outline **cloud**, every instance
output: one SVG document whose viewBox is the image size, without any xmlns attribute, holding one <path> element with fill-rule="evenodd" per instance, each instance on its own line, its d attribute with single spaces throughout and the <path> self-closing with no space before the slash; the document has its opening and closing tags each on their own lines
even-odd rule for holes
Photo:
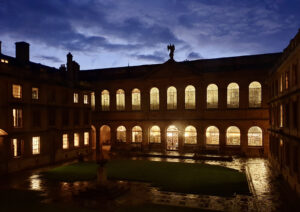
<svg viewBox="0 0 300 212">
<path fill-rule="evenodd" d="M 48 56 L 42 55 L 37 57 L 40 58 L 40 59 L 50 61 L 56 63 L 63 63 L 63 61 L 57 57 L 53 56 Z"/>
<path fill-rule="evenodd" d="M 189 52 L 187 59 L 191 60 L 195 59 L 199 59 L 203 58 L 200 54 L 195 52 L 191 52 L 190 54 Z"/>
<path fill-rule="evenodd" d="M 166 61 L 167 55 L 161 52 L 155 51 L 157 52 L 155 52 L 151 54 L 134 54 L 130 55 L 138 59 L 139 60 L 147 61 L 152 62 L 162 62 Z"/>
</svg>

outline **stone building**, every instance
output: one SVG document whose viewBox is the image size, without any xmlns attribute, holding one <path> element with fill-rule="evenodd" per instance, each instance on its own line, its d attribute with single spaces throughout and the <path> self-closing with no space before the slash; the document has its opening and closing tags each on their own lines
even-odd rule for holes
<svg viewBox="0 0 300 212">
<path fill-rule="evenodd" d="M 299 109 L 300 105 L 299 101 L 300 97 L 300 85 L 299 81 L 300 71 L 300 30 L 297 35 L 293 38 L 287 48 L 283 52 L 275 67 L 272 70 L 268 79 L 270 98 L 269 97 L 270 115 L 270 151 L 269 158 L 273 165 L 278 171 L 286 179 L 293 189 L 300 193 L 300 127 L 300 116 Z"/>
<path fill-rule="evenodd" d="M 298 192 L 300 179 L 299 170 L 299 117 L 299 106 L 300 34 L 298 33 L 283 53 L 279 53 L 177 62 L 171 59 L 161 64 L 89 70 L 80 71 L 80 67 L 72 58 L 71 54 L 67 54 L 67 63 L 58 69 L 31 62 L 29 58 L 29 44 L 22 42 L 16 43 L 16 58 L 10 57 L 1 53 L 1 42 L 0 44 L 0 174 L 77 158 L 81 155 L 89 155 L 96 149 L 97 154 L 104 148 L 122 152 L 141 151 L 167 151 L 192 152 L 252 156 L 268 156 L 274 166 Z"/>
</svg>

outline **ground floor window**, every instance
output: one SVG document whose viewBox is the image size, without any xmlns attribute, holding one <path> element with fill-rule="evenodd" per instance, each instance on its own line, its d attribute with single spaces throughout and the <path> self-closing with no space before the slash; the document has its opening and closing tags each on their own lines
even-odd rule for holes
<svg viewBox="0 0 300 212">
<path fill-rule="evenodd" d="M 226 145 L 240 145 L 240 131 L 238 127 L 234 126 L 230 126 L 227 130 L 226 135 Z"/>
<path fill-rule="evenodd" d="M 206 131 L 206 144 L 209 145 L 219 145 L 219 129 L 217 127 L 213 126 L 209 126 Z"/>
<path fill-rule="evenodd" d="M 119 126 L 117 129 L 117 141 L 120 142 L 126 142 L 126 128 L 123 126 Z"/>
<path fill-rule="evenodd" d="M 13 157 L 20 157 L 22 153 L 22 141 L 18 139 L 14 138 L 13 140 L 12 138 L 12 145 L 13 153 Z"/>
<path fill-rule="evenodd" d="M 262 146 L 262 132 L 261 128 L 257 127 L 258 126 L 255 126 L 251 127 L 248 131 L 248 146 Z"/>
<path fill-rule="evenodd" d="M 142 128 L 140 126 L 136 126 L 132 128 L 132 142 L 140 142 L 138 143 L 142 142 Z"/>
<path fill-rule="evenodd" d="M 88 145 L 89 143 L 89 132 L 84 132 L 84 145 Z"/>
<path fill-rule="evenodd" d="M 40 154 L 40 137 L 38 136 L 34 137 L 32 137 L 32 153 L 33 155 Z"/>
<path fill-rule="evenodd" d="M 184 138 L 184 142 L 187 144 L 196 144 L 197 142 L 197 132 L 195 127 L 191 126 L 187 126 L 185 129 Z"/>
<path fill-rule="evenodd" d="M 157 126 L 152 126 L 150 130 L 150 143 L 160 143 L 161 141 L 161 135 L 160 128 Z"/>
<path fill-rule="evenodd" d="M 74 147 L 79 147 L 79 133 L 74 133 Z"/>
<path fill-rule="evenodd" d="M 69 145 L 68 134 L 63 134 L 63 139 L 62 137 L 63 142 L 62 147 L 64 149 L 68 149 L 69 147 Z"/>
</svg>

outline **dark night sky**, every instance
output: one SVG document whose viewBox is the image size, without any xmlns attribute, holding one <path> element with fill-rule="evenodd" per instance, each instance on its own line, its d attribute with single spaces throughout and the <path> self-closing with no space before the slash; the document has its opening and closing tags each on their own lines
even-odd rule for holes
<svg viewBox="0 0 300 212">
<path fill-rule="evenodd" d="M 71 50 L 75 60 L 79 62 L 82 69 L 111 67 L 158 63 L 168 60 L 167 44 L 172 43 L 176 44 L 175 59 L 178 61 L 252 54 L 268 53 L 282 51 L 288 44 L 290 40 L 297 32 L 300 25 L 300 0 L 117 0 L 0 0 L 0 39 L 2 43 L 2 53 L 15 56 L 14 41 L 28 41 L 31 45 L 31 60 L 37 62 L 56 67 L 65 62 L 67 52 Z"/>
</svg>

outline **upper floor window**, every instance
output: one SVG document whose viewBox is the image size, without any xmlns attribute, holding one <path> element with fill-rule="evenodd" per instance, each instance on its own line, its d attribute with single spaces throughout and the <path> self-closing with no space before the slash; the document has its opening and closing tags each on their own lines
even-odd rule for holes
<svg viewBox="0 0 300 212">
<path fill-rule="evenodd" d="M 94 112 L 95 109 L 95 94 L 93 91 L 91 94 L 91 107 Z"/>
<path fill-rule="evenodd" d="M 89 98 L 88 94 L 84 94 L 84 104 L 89 104 Z"/>
<path fill-rule="evenodd" d="M 107 90 L 103 90 L 101 93 L 101 101 L 102 111 L 109 111 L 110 103 L 110 98 L 109 91 Z"/>
<path fill-rule="evenodd" d="M 255 82 L 250 83 L 249 88 L 249 107 L 260 107 L 261 105 L 262 98 L 261 85 L 259 82 L 253 81 Z"/>
<path fill-rule="evenodd" d="M 35 87 L 32 87 L 32 99 L 37 100 L 39 99 L 39 88 Z"/>
<path fill-rule="evenodd" d="M 136 88 L 132 90 L 132 110 L 140 110 L 141 108 L 141 94 L 139 89 Z"/>
<path fill-rule="evenodd" d="M 184 137 L 184 143 L 189 144 L 196 144 L 197 142 L 197 131 L 195 127 L 193 126 L 188 126 L 185 128 Z"/>
<path fill-rule="evenodd" d="M 33 155 L 38 154 L 40 154 L 40 137 L 38 136 L 34 137 L 32 137 L 32 153 Z"/>
<path fill-rule="evenodd" d="M 119 126 L 117 129 L 117 141 L 120 142 L 126 142 L 126 128 L 123 126 Z"/>
<path fill-rule="evenodd" d="M 195 87 L 191 85 L 190 85 L 185 88 L 185 109 L 195 109 L 196 101 Z"/>
<path fill-rule="evenodd" d="M 79 94 L 78 93 L 74 93 L 73 96 L 73 101 L 74 103 L 78 103 L 79 101 Z"/>
<path fill-rule="evenodd" d="M 177 108 L 177 91 L 175 87 L 172 86 L 168 88 L 167 91 L 167 109 L 169 110 L 173 110 Z"/>
<path fill-rule="evenodd" d="M 18 109 L 14 108 L 12 111 L 13 115 L 13 127 L 16 128 L 21 128 L 22 126 L 22 109 Z"/>
<path fill-rule="evenodd" d="M 148 142 L 153 143 L 160 143 L 161 141 L 161 132 L 159 127 L 157 126 L 152 126 L 150 130 L 150 141 Z"/>
<path fill-rule="evenodd" d="M 280 105 L 280 115 L 279 113 L 280 117 L 279 116 L 280 119 L 280 127 L 283 127 L 283 105 Z"/>
<path fill-rule="evenodd" d="M 63 144 L 62 142 L 62 148 L 64 149 L 68 149 L 69 147 L 69 145 L 68 134 L 63 134 L 62 139 Z"/>
<path fill-rule="evenodd" d="M 150 110 L 159 110 L 159 89 L 155 87 L 151 89 L 150 92 Z"/>
<path fill-rule="evenodd" d="M 218 106 L 218 89 L 217 85 L 213 84 L 209 84 L 211 85 L 208 85 L 207 90 L 207 108 L 217 108 Z"/>
<path fill-rule="evenodd" d="M 289 71 L 285 72 L 285 89 L 288 89 L 289 87 Z"/>
<path fill-rule="evenodd" d="M 238 108 L 239 106 L 239 87 L 237 83 L 230 83 L 227 88 L 227 107 L 230 108 Z"/>
<path fill-rule="evenodd" d="M 120 89 L 118 89 L 116 93 L 116 109 L 119 110 L 125 110 L 125 94 L 124 90 Z"/>
<path fill-rule="evenodd" d="M 283 90 L 283 81 L 284 79 L 282 74 L 280 77 L 280 81 L 279 84 L 280 82 L 279 88 L 281 93 Z"/>
<path fill-rule="evenodd" d="M 88 145 L 89 143 L 89 132 L 84 132 L 84 145 Z"/>
<path fill-rule="evenodd" d="M 251 127 L 248 131 L 248 146 L 262 146 L 262 131 L 260 127 L 255 126 Z"/>
<path fill-rule="evenodd" d="M 79 133 L 74 133 L 74 147 L 79 147 L 79 143 L 80 139 L 79 137 Z"/>
<path fill-rule="evenodd" d="M 142 128 L 139 126 L 134 126 L 132 129 L 132 142 L 137 142 L 141 143 L 142 141 Z"/>
<path fill-rule="evenodd" d="M 13 98 L 21 99 L 22 97 L 22 87 L 21 85 L 13 84 L 12 87 L 12 94 Z"/>
</svg>

